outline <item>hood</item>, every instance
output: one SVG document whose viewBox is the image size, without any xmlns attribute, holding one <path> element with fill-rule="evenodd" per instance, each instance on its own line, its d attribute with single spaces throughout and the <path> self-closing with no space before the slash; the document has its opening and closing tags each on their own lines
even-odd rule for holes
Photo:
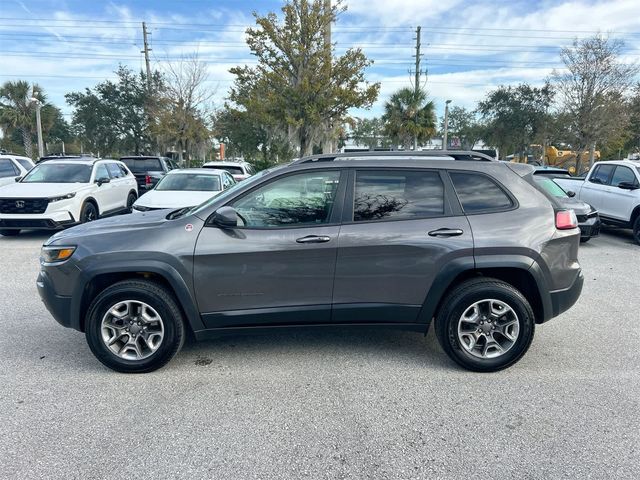
<svg viewBox="0 0 640 480">
<path fill-rule="evenodd" d="M 159 210 L 142 213 L 119 215 L 83 224 L 58 232 L 48 239 L 45 245 L 48 245 L 55 241 L 67 241 L 73 238 L 94 235 L 99 235 L 103 233 L 111 233 L 131 231 L 137 229 L 142 229 L 161 225 L 167 221 L 166 216 L 171 212 L 166 210 Z"/>
<path fill-rule="evenodd" d="M 164 191 L 152 190 L 139 198 L 135 203 L 135 205 L 154 208 L 169 208 L 174 209 L 197 206 L 221 192 L 184 191 Z"/>
<path fill-rule="evenodd" d="M 60 196 L 76 192 L 87 186 L 87 184 L 75 183 L 24 183 L 20 182 L 18 183 L 10 184 L 0 187 L 0 198 L 43 198 Z"/>
</svg>

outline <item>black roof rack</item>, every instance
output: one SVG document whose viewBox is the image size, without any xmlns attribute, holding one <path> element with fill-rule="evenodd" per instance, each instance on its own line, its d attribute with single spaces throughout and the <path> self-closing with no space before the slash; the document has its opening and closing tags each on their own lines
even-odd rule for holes
<svg viewBox="0 0 640 480">
<path fill-rule="evenodd" d="M 415 159 L 422 157 L 440 157 L 444 160 L 483 161 L 497 161 L 489 155 L 479 152 L 463 150 L 423 150 L 421 151 L 371 151 L 351 152 L 327 154 L 319 154 L 300 158 L 293 161 L 292 164 L 299 164 L 317 162 L 324 162 L 344 160 L 367 159 L 386 158 L 391 157 Z"/>
</svg>

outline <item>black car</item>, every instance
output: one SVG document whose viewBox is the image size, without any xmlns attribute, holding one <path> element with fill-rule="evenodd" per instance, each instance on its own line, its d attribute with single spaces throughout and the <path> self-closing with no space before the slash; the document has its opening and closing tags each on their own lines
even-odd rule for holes
<svg viewBox="0 0 640 480">
<path fill-rule="evenodd" d="M 592 238 L 598 236 L 601 226 L 601 221 L 597 210 L 590 205 L 576 198 L 574 192 L 567 192 L 559 185 L 554 181 L 555 175 L 563 176 L 569 173 L 564 170 L 545 167 L 540 167 L 535 170 L 533 177 L 536 182 L 550 195 L 554 197 L 563 207 L 574 210 L 579 223 L 581 234 L 580 242 L 588 242 Z"/>
<path fill-rule="evenodd" d="M 126 157 L 121 157 L 120 161 L 124 162 L 136 178 L 138 184 L 139 196 L 148 191 L 153 189 L 160 179 L 168 172 L 179 167 L 171 158 L 156 156 L 128 156 Z"/>
</svg>

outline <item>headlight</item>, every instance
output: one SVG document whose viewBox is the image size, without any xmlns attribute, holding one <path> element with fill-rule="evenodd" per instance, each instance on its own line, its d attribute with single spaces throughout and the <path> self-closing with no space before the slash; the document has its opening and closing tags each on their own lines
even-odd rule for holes
<svg viewBox="0 0 640 480">
<path fill-rule="evenodd" d="M 41 259 L 42 263 L 61 263 L 69 259 L 77 248 L 74 246 L 47 246 L 41 248 Z"/>
<path fill-rule="evenodd" d="M 153 208 L 140 205 L 133 205 L 133 209 L 141 212 L 145 212 L 148 211 L 153 210 Z"/>
<path fill-rule="evenodd" d="M 51 197 L 49 198 L 49 202 L 55 202 L 63 200 L 70 199 L 75 197 L 76 193 L 70 193 L 65 195 L 56 197 Z"/>
</svg>

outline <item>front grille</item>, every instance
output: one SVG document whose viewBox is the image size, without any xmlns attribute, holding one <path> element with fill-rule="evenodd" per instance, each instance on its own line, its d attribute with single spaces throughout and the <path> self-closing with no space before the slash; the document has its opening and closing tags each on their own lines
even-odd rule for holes
<svg viewBox="0 0 640 480">
<path fill-rule="evenodd" d="M 40 214 L 46 211 L 49 201 L 47 198 L 0 198 L 0 213 L 9 214 Z"/>
</svg>

